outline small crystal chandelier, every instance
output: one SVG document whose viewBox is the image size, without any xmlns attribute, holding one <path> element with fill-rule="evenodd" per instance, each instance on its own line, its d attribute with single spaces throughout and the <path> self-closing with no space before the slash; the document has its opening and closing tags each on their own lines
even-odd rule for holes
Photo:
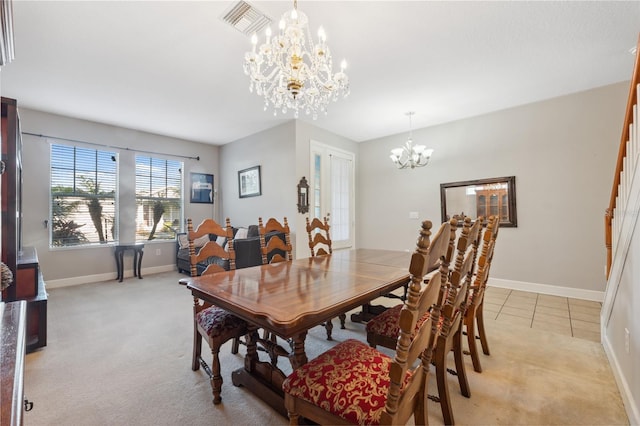
<svg viewBox="0 0 640 426">
<path fill-rule="evenodd" d="M 279 110 L 285 115 L 289 109 L 294 111 L 294 117 L 298 118 L 300 109 L 317 120 L 318 112 L 327 113 L 327 105 L 331 100 L 336 101 L 341 97 L 346 97 L 349 93 L 349 81 L 345 73 L 346 61 L 342 61 L 340 71 L 334 74 L 330 51 L 326 43 L 326 35 L 321 26 L 318 32 L 318 43 L 314 45 L 309 29 L 307 16 L 302 12 L 297 10 L 297 0 L 294 0 L 294 8 L 282 15 L 279 25 L 279 33 L 273 37 L 270 26 L 266 30 L 266 42 L 257 48 L 258 36 L 254 33 L 251 40 L 253 45 L 252 51 L 245 53 L 244 70 L 245 74 L 250 76 L 250 92 L 256 91 L 259 96 L 264 96 L 264 110 L 273 105 L 275 116 Z"/>
<path fill-rule="evenodd" d="M 410 128 L 408 140 L 402 148 L 398 148 L 392 149 L 390 157 L 399 169 L 422 167 L 427 165 L 433 153 L 434 149 L 428 149 L 423 145 L 413 145 L 411 122 L 411 116 L 416 113 L 411 111 L 406 113 L 409 118 Z"/>
</svg>

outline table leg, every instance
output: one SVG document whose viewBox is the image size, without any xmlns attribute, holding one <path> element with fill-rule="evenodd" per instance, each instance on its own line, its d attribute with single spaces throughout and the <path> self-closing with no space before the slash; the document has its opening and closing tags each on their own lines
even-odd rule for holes
<svg viewBox="0 0 640 426">
<path fill-rule="evenodd" d="M 133 251 L 133 276 L 135 277 L 138 275 L 137 266 L 138 251 L 135 248 Z"/>
<path fill-rule="evenodd" d="M 141 266 L 143 254 L 143 249 L 140 249 L 138 255 L 139 253 L 139 255 L 137 259 L 137 270 L 138 278 L 141 279 L 142 279 L 141 270 Z"/>
<path fill-rule="evenodd" d="M 124 281 L 123 280 L 123 254 L 122 250 L 115 249 L 115 257 L 117 269 L 117 280 L 120 282 Z"/>
<path fill-rule="evenodd" d="M 268 362 L 260 361 L 258 356 L 257 347 L 257 342 L 261 340 L 259 336 L 257 327 L 254 326 L 246 336 L 247 351 L 246 353 L 244 367 L 234 371 L 232 374 L 232 381 L 235 386 L 243 386 L 260 398 L 286 418 L 288 415 L 284 405 L 284 395 L 282 389 L 282 384 L 286 376 L 280 369 Z M 304 332 L 294 338 L 294 353 L 287 355 L 293 365 L 301 365 L 308 360 L 304 351 L 304 342 L 307 333 Z M 286 351 L 276 351 L 282 356 L 286 355 Z M 264 343 L 268 345 L 272 342 L 266 341 Z"/>
<path fill-rule="evenodd" d="M 306 331 L 296 335 L 293 339 L 293 353 L 289 357 L 290 362 L 293 369 L 299 368 L 301 366 L 307 363 L 308 360 L 305 351 L 305 341 L 307 333 Z"/>
</svg>

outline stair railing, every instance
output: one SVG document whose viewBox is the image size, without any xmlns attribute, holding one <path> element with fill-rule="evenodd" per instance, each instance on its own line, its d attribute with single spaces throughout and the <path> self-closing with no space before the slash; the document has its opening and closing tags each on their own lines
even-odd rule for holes
<svg viewBox="0 0 640 426">
<path fill-rule="evenodd" d="M 640 96 L 640 37 L 639 37 L 633 74 L 631 81 L 626 112 L 618 154 L 609 206 L 605 213 L 605 242 L 607 254 L 606 275 L 608 280 L 612 263 L 619 238 L 622 225 L 622 216 L 618 215 L 626 211 L 629 192 L 640 150 L 640 129 L 638 103 Z"/>
</svg>

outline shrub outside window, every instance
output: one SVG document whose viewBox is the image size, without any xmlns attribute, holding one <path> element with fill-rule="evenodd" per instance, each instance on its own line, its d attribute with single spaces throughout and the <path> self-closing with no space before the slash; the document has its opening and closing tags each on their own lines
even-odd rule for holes
<svg viewBox="0 0 640 426">
<path fill-rule="evenodd" d="M 181 229 L 183 200 L 182 193 L 182 162 L 136 155 L 136 241 L 159 240 L 173 240 Z"/>
</svg>

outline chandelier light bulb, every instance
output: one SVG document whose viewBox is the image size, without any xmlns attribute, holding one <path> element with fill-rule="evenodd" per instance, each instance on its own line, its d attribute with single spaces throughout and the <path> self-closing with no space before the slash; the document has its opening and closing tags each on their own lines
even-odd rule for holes
<svg viewBox="0 0 640 426">
<path fill-rule="evenodd" d="M 279 24 L 279 33 L 272 38 L 271 28 L 267 28 L 265 34 L 265 43 L 258 46 L 256 34 L 251 37 L 252 51 L 245 54 L 244 71 L 250 78 L 250 91 L 264 97 L 264 106 L 285 113 L 293 110 L 293 116 L 297 118 L 300 110 L 316 119 L 319 112 L 327 113 L 329 102 L 345 97 L 349 94 L 349 80 L 345 73 L 346 61 L 342 61 L 340 70 L 334 73 L 330 51 L 326 43 L 327 36 L 323 27 L 319 27 L 317 41 L 313 39 L 309 30 L 308 17 L 301 11 L 297 10 L 297 1 L 294 1 L 294 8 L 283 14 Z"/>
</svg>

